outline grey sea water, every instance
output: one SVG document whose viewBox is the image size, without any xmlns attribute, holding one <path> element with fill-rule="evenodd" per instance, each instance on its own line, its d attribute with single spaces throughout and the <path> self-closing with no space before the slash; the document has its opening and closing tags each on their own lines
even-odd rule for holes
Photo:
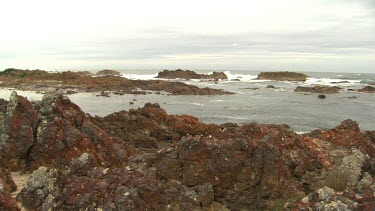
<svg viewBox="0 0 375 211">
<path fill-rule="evenodd" d="M 364 87 L 366 82 L 375 81 L 375 74 L 341 73 L 305 73 L 310 76 L 306 82 L 284 82 L 255 80 L 256 75 L 261 71 L 227 71 L 230 80 L 216 82 L 203 82 L 195 80 L 180 80 L 186 83 L 200 86 L 227 90 L 235 93 L 234 95 L 212 96 L 179 96 L 150 94 L 146 95 L 133 95 L 113 96 L 109 98 L 97 97 L 92 93 L 81 93 L 68 96 L 86 112 L 95 115 L 104 116 L 116 111 L 125 110 L 141 107 L 147 102 L 157 103 L 170 114 L 187 114 L 195 116 L 202 122 L 219 124 L 227 122 L 231 122 L 240 124 L 253 122 L 271 124 L 288 124 L 293 131 L 306 132 L 316 129 L 325 129 L 334 127 L 347 118 L 358 122 L 362 130 L 375 130 L 375 94 L 350 91 L 346 89 L 356 89 Z M 298 93 L 294 92 L 295 87 L 321 85 L 340 86 L 345 90 L 337 94 L 326 95 L 326 99 L 319 99 L 316 94 Z M 122 76 L 133 79 L 152 79 L 161 70 L 124 70 Z M 19 92 L 19 94 L 27 96 L 32 100 L 39 100 L 42 96 L 32 92 Z M 1 90 L 0 98 L 9 98 L 10 90 Z M 273 85 L 277 89 L 268 89 L 266 85 Z M 195 72 L 204 73 L 211 72 L 202 70 Z M 346 83 L 334 84 L 340 81 L 347 81 Z M 133 105 L 128 103 L 133 100 Z"/>
</svg>

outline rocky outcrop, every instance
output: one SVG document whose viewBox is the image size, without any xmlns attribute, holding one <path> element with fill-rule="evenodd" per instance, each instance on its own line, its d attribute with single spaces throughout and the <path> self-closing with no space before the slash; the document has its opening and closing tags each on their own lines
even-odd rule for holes
<svg viewBox="0 0 375 211">
<path fill-rule="evenodd" d="M 369 86 L 367 86 L 361 89 L 356 90 L 359 92 L 361 92 L 374 93 L 375 91 L 375 87 Z"/>
<path fill-rule="evenodd" d="M 163 72 L 159 72 L 156 78 L 175 79 L 197 79 L 212 80 L 216 81 L 226 79 L 228 79 L 227 75 L 225 73 L 221 72 L 214 72 L 211 74 L 199 74 L 193 71 L 187 70 L 183 70 L 179 69 L 174 71 L 164 70 Z"/>
<path fill-rule="evenodd" d="M 177 95 L 218 95 L 233 94 L 233 93 L 222 90 L 207 88 L 201 88 L 193 85 L 189 85 L 181 82 L 172 82 L 160 80 L 130 80 L 125 78 L 108 75 L 105 77 L 92 77 L 82 73 L 69 71 L 65 72 L 58 72 L 50 73 L 39 70 L 13 70 L 0 72 L 0 87 L 9 87 L 16 88 L 20 90 L 30 90 L 42 92 L 49 92 L 57 90 L 62 93 L 66 93 L 72 90 L 75 92 L 106 92 L 110 91 L 120 93 L 131 94 L 138 90 L 164 91 L 170 94 Z"/>
<path fill-rule="evenodd" d="M 20 210 L 20 209 L 17 204 L 17 201 L 11 196 L 11 192 L 15 191 L 18 188 L 12 179 L 9 171 L 0 167 L 0 210 Z"/>
<path fill-rule="evenodd" d="M 284 81 L 306 81 L 306 80 L 308 76 L 304 74 L 300 73 L 293 72 L 289 72 L 285 71 L 286 72 L 262 72 L 259 74 L 258 75 L 257 79 L 262 80 L 267 80 Z"/>
<path fill-rule="evenodd" d="M 293 91 L 298 92 L 307 92 L 314 93 L 331 94 L 338 93 L 341 89 L 340 87 L 332 86 L 323 86 L 315 85 L 317 86 L 309 87 L 303 87 L 299 86 Z"/>
<path fill-rule="evenodd" d="M 95 74 L 98 76 L 121 76 L 121 73 L 117 71 L 113 70 L 106 69 L 104 70 L 99 71 Z"/>
<path fill-rule="evenodd" d="M 0 139 L 0 165 L 14 171 L 24 171 L 37 168 L 41 166 L 63 167 L 68 165 L 71 160 L 80 156 L 85 152 L 93 161 L 93 166 L 98 165 L 103 165 L 107 166 L 119 164 L 127 159 L 128 154 L 125 149 L 122 142 L 113 139 L 98 127 L 90 121 L 77 105 L 71 102 L 67 97 L 60 94 L 48 94 L 44 96 L 42 102 L 37 103 L 33 106 L 27 99 L 13 92 L 10 99 L 6 112 L 1 114 L 2 121 Z"/>
<path fill-rule="evenodd" d="M 197 118 L 186 115 L 169 115 L 157 104 L 147 104 L 141 108 L 117 112 L 105 117 L 91 117 L 83 113 L 80 108 L 63 95 L 55 94 L 44 95 L 42 102 L 31 103 L 14 92 L 9 102 L 3 102 L 7 110 L 1 114 L 2 120 L 8 124 L 2 130 L 1 167 L 23 171 L 34 171 L 25 187 L 16 198 L 25 207 L 40 210 L 73 210 L 86 209 L 121 210 L 125 209 L 138 210 L 198 210 L 259 210 L 285 208 L 321 207 L 326 208 L 341 206 L 350 209 L 352 205 L 365 209 L 374 209 L 373 200 L 375 169 L 375 131 L 361 132 L 357 123 L 351 120 L 344 121 L 335 128 L 327 130 L 318 130 L 301 135 L 289 130 L 288 125 L 246 124 L 242 125 L 230 124 L 217 125 L 200 123 Z M 16 152 L 11 145 L 20 146 L 19 140 L 32 145 Z M 18 123 L 20 129 L 8 130 L 9 122 Z M 32 130 L 33 138 L 30 143 L 26 136 Z M 36 127 L 32 126 L 36 115 Z M 344 201 L 345 198 L 357 202 Z M 290 202 L 292 198 L 298 200 Z"/>
</svg>

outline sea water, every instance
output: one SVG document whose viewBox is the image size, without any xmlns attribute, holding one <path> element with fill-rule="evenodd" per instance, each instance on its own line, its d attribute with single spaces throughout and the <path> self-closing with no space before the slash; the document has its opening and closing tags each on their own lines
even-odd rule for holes
<svg viewBox="0 0 375 211">
<path fill-rule="evenodd" d="M 217 82 L 209 81 L 175 79 L 170 81 L 179 81 L 201 87 L 206 87 L 230 91 L 236 93 L 232 95 L 198 96 L 193 95 L 189 96 L 163 95 L 152 94 L 142 95 L 125 95 L 119 96 L 113 95 L 109 98 L 105 97 L 98 97 L 93 93 L 81 93 L 69 95 L 70 99 L 81 107 L 83 111 L 95 115 L 104 116 L 116 111 L 142 107 L 146 102 L 157 103 L 170 114 L 187 114 L 195 116 L 202 122 L 220 124 L 228 122 L 241 124 L 253 122 L 269 124 L 288 124 L 292 130 L 300 132 L 307 132 L 317 129 L 325 129 L 334 127 L 347 118 L 359 122 L 361 130 L 375 130 L 375 93 L 361 93 L 354 91 L 350 91 L 346 89 L 358 89 L 364 87 L 368 82 L 375 81 L 375 74 L 343 73 L 306 73 L 310 77 L 304 82 L 286 82 L 262 80 L 256 80 L 257 74 L 261 71 L 225 71 L 229 79 Z M 298 86 L 312 86 L 315 85 L 341 86 L 344 90 L 337 94 L 326 94 L 326 99 L 319 99 L 316 94 L 297 92 L 293 90 Z M 154 80 L 160 70 L 122 70 L 123 77 L 135 80 Z M 40 100 L 42 95 L 31 92 L 18 93 L 27 97 L 32 100 Z M 0 98 L 9 98 L 11 90 L 1 90 Z M 265 88 L 269 85 L 274 85 L 276 89 Z M 210 73 L 210 71 L 195 71 L 201 73 Z M 129 104 L 130 100 L 135 104 Z M 348 81 L 345 83 L 334 83 Z"/>
</svg>

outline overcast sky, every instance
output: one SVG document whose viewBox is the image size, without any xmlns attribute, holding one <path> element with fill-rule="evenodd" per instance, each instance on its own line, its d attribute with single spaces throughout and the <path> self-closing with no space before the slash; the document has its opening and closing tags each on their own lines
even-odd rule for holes
<svg viewBox="0 0 375 211">
<path fill-rule="evenodd" d="M 53 70 L 110 68 L 117 69 L 172 69 L 176 68 L 234 70 L 238 69 L 249 70 L 331 71 L 340 72 L 366 72 L 375 73 L 375 0 L 232 0 L 228 1 L 212 0 L 138 0 L 126 1 L 104 0 L 100 1 L 92 0 L 86 1 L 82 0 L 46 1 L 37 0 L 29 1 L 10 0 L 0 2 L 0 70 L 10 67 Z"/>
</svg>

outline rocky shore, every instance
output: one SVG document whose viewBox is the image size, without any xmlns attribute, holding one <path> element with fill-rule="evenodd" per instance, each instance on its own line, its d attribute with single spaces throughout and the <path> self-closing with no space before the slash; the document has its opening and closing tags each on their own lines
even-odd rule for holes
<svg viewBox="0 0 375 211">
<path fill-rule="evenodd" d="M 286 209 L 307 210 L 312 209 L 335 210 L 374 210 L 375 206 L 375 131 L 367 131 L 361 132 L 357 123 L 347 119 L 336 127 L 328 130 L 318 130 L 304 134 L 297 134 L 289 129 L 287 125 L 271 125 L 254 123 L 239 125 L 229 123 L 221 125 L 200 123 L 197 118 L 187 115 L 169 115 L 159 105 L 149 103 L 141 108 L 117 112 L 104 117 L 93 117 L 85 113 L 67 97 L 56 93 L 46 94 L 40 102 L 31 102 L 13 92 L 9 100 L 0 100 L 0 210 L 18 210 L 22 208 L 41 210 L 125 210 L 245 210 Z M 30 179 L 15 198 L 11 193 L 20 188 L 14 182 L 10 172 L 18 172 L 29 175 Z"/>
<path fill-rule="evenodd" d="M 232 94 L 232 93 L 222 90 L 207 88 L 203 88 L 179 82 L 171 82 L 160 80 L 130 80 L 122 77 L 118 77 L 118 73 L 108 70 L 98 72 L 101 77 L 93 77 L 85 72 L 73 72 L 69 71 L 65 72 L 56 72 L 52 73 L 41 70 L 30 70 L 8 69 L 0 73 L 0 87 L 9 88 L 15 88 L 19 90 L 25 90 L 45 92 L 52 91 L 58 91 L 64 93 L 89 92 L 97 92 L 108 91 L 120 93 L 131 94 L 139 90 L 164 91 L 170 94 L 177 95 L 219 95 Z"/>
<path fill-rule="evenodd" d="M 183 70 L 179 69 L 173 71 L 165 70 L 161 72 L 159 72 L 156 78 L 175 79 L 196 79 L 211 80 L 216 81 L 220 80 L 224 80 L 228 79 L 227 75 L 225 73 L 221 72 L 214 72 L 211 74 L 199 74 L 193 71 L 187 70 Z"/>
</svg>

